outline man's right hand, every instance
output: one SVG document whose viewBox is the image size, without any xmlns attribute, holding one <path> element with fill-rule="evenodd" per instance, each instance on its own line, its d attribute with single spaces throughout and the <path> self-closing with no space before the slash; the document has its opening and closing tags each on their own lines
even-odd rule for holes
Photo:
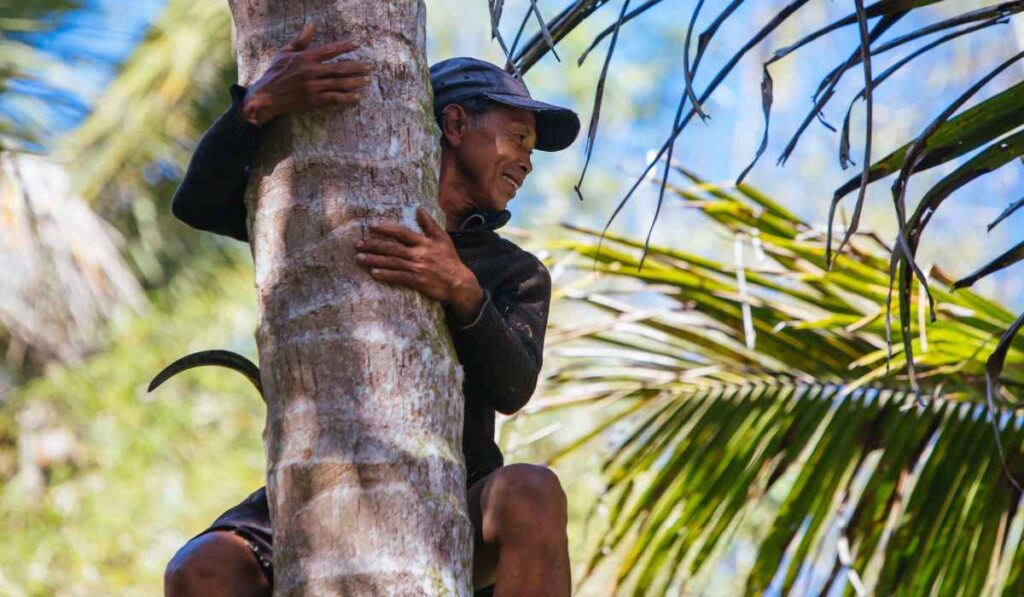
<svg viewBox="0 0 1024 597">
<path fill-rule="evenodd" d="M 273 58 L 265 74 L 248 89 L 243 101 L 243 113 L 246 119 L 254 124 L 260 125 L 279 115 L 299 110 L 336 104 L 355 104 L 363 97 L 360 90 L 370 83 L 370 68 L 369 63 L 353 60 L 345 60 L 324 64 L 323 62 L 358 49 L 360 44 L 349 41 L 342 41 L 315 48 L 307 48 L 315 33 L 315 25 L 308 21 L 302 31 L 294 40 L 280 49 Z"/>
</svg>

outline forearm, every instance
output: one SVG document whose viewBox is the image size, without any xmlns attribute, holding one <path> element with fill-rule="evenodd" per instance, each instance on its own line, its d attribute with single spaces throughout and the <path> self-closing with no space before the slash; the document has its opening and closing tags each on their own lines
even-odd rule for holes
<svg viewBox="0 0 1024 597">
<path fill-rule="evenodd" d="M 246 170 L 257 154 L 262 134 L 261 129 L 245 120 L 241 110 L 241 101 L 246 89 L 236 85 L 231 88 L 232 104 L 202 137 L 193 155 L 184 178 L 176 191 L 171 204 L 172 212 L 178 219 L 195 228 L 231 236 L 246 241 L 244 195 L 247 175 Z"/>
</svg>

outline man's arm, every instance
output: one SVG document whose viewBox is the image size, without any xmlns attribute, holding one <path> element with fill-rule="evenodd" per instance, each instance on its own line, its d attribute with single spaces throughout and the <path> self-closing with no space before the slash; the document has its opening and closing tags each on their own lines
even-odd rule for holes
<svg viewBox="0 0 1024 597">
<path fill-rule="evenodd" d="M 551 291 L 550 275 L 544 265 L 527 253 L 521 256 L 522 280 L 511 294 L 495 298 L 488 293 L 476 319 L 466 326 L 453 326 L 453 341 L 466 373 L 466 385 L 474 395 L 485 396 L 492 407 L 504 414 L 512 414 L 524 407 L 534 392 L 541 368 L 544 341 Z"/>
<path fill-rule="evenodd" d="M 355 42 L 343 41 L 309 49 L 315 30 L 311 21 L 294 40 L 277 52 L 263 76 L 248 89 L 237 85 L 231 87 L 232 105 L 203 136 L 191 160 L 185 176 L 172 200 L 172 213 L 179 219 L 197 229 L 211 231 L 245 241 L 247 237 L 244 195 L 247 182 L 247 171 L 258 151 L 263 134 L 262 125 L 279 115 L 300 110 L 331 105 L 357 103 L 361 98 L 359 90 L 369 83 L 370 66 L 366 63 L 352 60 L 323 63 L 360 47 Z"/>
<path fill-rule="evenodd" d="M 242 110 L 246 89 L 234 84 L 230 90 L 232 106 L 220 116 L 200 140 L 183 179 L 172 198 L 171 211 L 176 218 L 197 229 L 224 235 L 243 241 L 247 241 L 246 218 L 244 196 L 247 180 L 247 169 L 256 155 L 264 130 L 244 118 Z"/>
<path fill-rule="evenodd" d="M 474 274 L 462 262 L 448 234 L 420 207 L 415 215 L 424 234 L 419 234 L 399 224 L 379 223 L 370 226 L 370 232 L 378 237 L 357 241 L 357 259 L 377 281 L 399 284 L 419 292 L 442 303 L 453 325 L 453 341 L 466 373 L 466 387 L 479 386 L 479 395 L 487 396 L 492 407 L 505 414 L 512 414 L 524 406 L 533 393 L 541 367 L 543 342 L 550 298 L 550 276 L 542 263 L 526 252 L 519 253 L 508 265 L 512 279 L 517 281 L 513 292 L 495 298 L 482 289 Z"/>
</svg>

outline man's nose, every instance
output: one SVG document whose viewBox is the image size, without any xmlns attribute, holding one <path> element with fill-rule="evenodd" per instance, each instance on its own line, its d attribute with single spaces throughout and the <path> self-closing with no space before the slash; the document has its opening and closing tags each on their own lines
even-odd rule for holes
<svg viewBox="0 0 1024 597">
<path fill-rule="evenodd" d="M 528 153 L 524 158 L 520 160 L 519 164 L 521 169 L 525 175 L 529 175 L 532 171 L 533 168 L 531 159 Z"/>
</svg>

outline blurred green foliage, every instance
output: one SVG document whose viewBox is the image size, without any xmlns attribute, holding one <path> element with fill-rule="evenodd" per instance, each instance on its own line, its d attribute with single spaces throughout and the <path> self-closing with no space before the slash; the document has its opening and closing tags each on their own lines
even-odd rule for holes
<svg viewBox="0 0 1024 597">
<path fill-rule="evenodd" d="M 216 516 L 262 483 L 263 458 L 261 436 L 264 408 L 259 397 L 243 378 L 221 371 L 197 371 L 181 376 L 152 394 L 145 393 L 146 383 L 160 368 L 187 351 L 215 347 L 253 354 L 252 323 L 255 317 L 250 268 L 239 265 L 208 265 L 199 261 L 191 279 L 179 279 L 155 298 L 152 314 L 132 320 L 115 331 L 109 350 L 83 364 L 54 368 L 45 377 L 21 389 L 0 406 L 0 524 L 5 536 L 0 545 L 0 594 L 65 594 L 80 595 L 153 594 L 160 585 L 163 568 L 174 550 Z"/>
</svg>

